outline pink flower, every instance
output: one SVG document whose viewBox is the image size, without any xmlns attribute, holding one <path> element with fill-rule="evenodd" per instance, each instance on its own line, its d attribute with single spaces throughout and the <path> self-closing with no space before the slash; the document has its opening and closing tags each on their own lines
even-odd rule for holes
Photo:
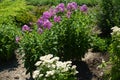
<svg viewBox="0 0 120 80">
<path fill-rule="evenodd" d="M 51 18 L 51 13 L 47 11 L 43 13 L 43 18 L 47 19 Z"/>
<path fill-rule="evenodd" d="M 60 22 L 61 18 L 60 16 L 54 16 L 54 22 Z"/>
<path fill-rule="evenodd" d="M 71 14 L 73 13 L 69 11 L 68 11 L 66 15 L 68 19 L 69 17 L 70 19 Z"/>
<path fill-rule="evenodd" d="M 46 22 L 45 20 L 43 24 L 44 28 L 46 28 L 50 29 L 52 27 L 52 23 L 48 20 L 46 20 Z"/>
<path fill-rule="evenodd" d="M 15 39 L 17 44 L 20 40 L 20 37 L 16 37 Z"/>
<path fill-rule="evenodd" d="M 87 12 L 88 9 L 87 4 L 86 6 L 85 4 L 81 6 L 80 9 L 82 12 Z"/>
<path fill-rule="evenodd" d="M 26 25 L 25 24 L 22 28 L 22 31 L 30 31 L 30 27 Z"/>
<path fill-rule="evenodd" d="M 52 8 L 50 8 L 49 11 L 52 17 L 53 16 L 56 14 L 56 10 Z"/>
<path fill-rule="evenodd" d="M 76 10 L 77 8 L 77 3 L 73 2 L 69 3 L 67 5 L 67 10 L 72 11 L 72 10 Z"/>
<path fill-rule="evenodd" d="M 59 12 L 64 12 L 65 8 L 64 3 L 60 3 L 58 6 L 57 5 L 55 9 L 57 14 Z"/>
</svg>

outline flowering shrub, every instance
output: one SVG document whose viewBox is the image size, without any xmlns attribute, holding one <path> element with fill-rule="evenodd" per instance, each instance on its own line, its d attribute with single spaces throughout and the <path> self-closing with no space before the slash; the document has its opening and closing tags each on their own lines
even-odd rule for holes
<svg viewBox="0 0 120 80">
<path fill-rule="evenodd" d="M 119 66 L 120 62 L 120 28 L 119 28 L 116 26 L 112 28 L 113 32 L 111 33 L 112 37 L 112 42 L 110 46 L 110 54 L 111 52 L 110 58 L 113 65 L 112 68 L 111 73 L 110 77 L 111 75 L 111 80 L 116 80 L 120 79 L 120 72 L 119 74 L 120 68 L 120 64 Z"/>
<path fill-rule="evenodd" d="M 0 63 L 7 61 L 13 58 L 14 54 L 14 50 L 15 50 L 17 45 L 15 39 L 17 32 L 17 28 L 13 25 L 9 25 L 11 24 L 7 25 L 0 25 Z"/>
<path fill-rule="evenodd" d="M 75 75 L 75 74 L 79 72 L 76 71 L 76 67 L 74 64 L 72 67 L 71 63 L 73 62 L 69 61 L 63 62 L 59 61 L 59 57 L 53 57 L 53 55 L 51 54 L 47 54 L 49 55 L 41 56 L 39 60 L 40 61 L 37 61 L 35 65 L 37 68 L 38 69 L 33 72 L 33 78 L 36 80 L 76 80 Z"/>
<path fill-rule="evenodd" d="M 20 49 L 20 51 L 24 54 L 25 66 L 27 68 L 27 72 L 30 72 L 31 76 L 32 74 L 32 73 L 35 68 L 34 63 L 38 60 L 40 56 L 47 54 L 51 54 L 50 53 L 60 57 L 61 60 L 80 60 L 84 55 L 87 51 L 90 46 L 89 41 L 90 43 L 90 35 L 91 27 L 89 26 L 91 23 L 90 16 L 85 12 L 84 14 L 83 10 L 81 13 L 79 6 L 74 2 L 72 2 L 67 5 L 72 7 L 72 9 L 67 9 L 63 3 L 61 3 L 55 7 L 50 8 L 49 10 L 44 12 L 42 16 L 38 19 L 37 23 L 37 27 L 36 24 L 34 27 L 30 28 L 29 26 L 25 25 L 22 28 L 22 35 L 18 36 L 20 37 L 20 41 L 18 37 L 17 42 L 18 42 Z M 54 54 L 55 53 L 57 54 Z"/>
<path fill-rule="evenodd" d="M 62 3 L 57 6 L 58 7 L 52 10 L 55 11 L 55 14 L 51 16 L 55 17 L 53 22 L 52 18 L 48 20 L 51 21 L 53 25 L 49 28 L 48 27 L 49 31 L 46 32 L 45 30 L 42 32 L 46 33 L 45 39 L 45 43 L 43 44 L 44 48 L 44 50 L 47 54 L 51 53 L 55 53 L 57 54 L 53 54 L 58 56 L 63 60 L 76 60 L 81 59 L 87 51 L 90 46 L 90 35 L 91 29 L 92 27 L 90 26 L 92 21 L 91 20 L 89 14 L 87 14 L 87 6 L 85 6 L 86 10 L 82 11 L 80 11 L 80 7 L 74 2 L 70 2 L 72 3 L 68 3 L 67 7 L 65 8 L 63 3 Z M 43 21 L 37 23 L 40 25 L 38 26 L 44 29 L 46 28 L 45 26 L 40 23 Z M 43 23 L 45 21 L 44 19 Z M 59 6 L 59 10 L 58 8 Z M 57 17 L 58 16 L 60 17 Z"/>
</svg>

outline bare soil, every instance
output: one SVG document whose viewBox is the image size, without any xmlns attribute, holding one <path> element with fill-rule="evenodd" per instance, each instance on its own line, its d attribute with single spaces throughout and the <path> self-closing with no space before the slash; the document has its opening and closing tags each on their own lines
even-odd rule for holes
<svg viewBox="0 0 120 80">
<path fill-rule="evenodd" d="M 102 60 L 108 61 L 109 60 L 109 56 L 108 53 L 92 52 L 90 49 L 87 54 L 84 56 L 86 57 L 81 60 L 83 61 L 76 61 L 72 63 L 76 65 L 77 65 L 77 70 L 80 72 L 77 74 L 78 80 L 103 80 L 102 77 L 104 73 L 103 69 L 101 67 L 101 69 L 97 67 L 102 63 Z M 16 56 L 17 57 L 3 65 L 0 64 L 0 80 L 31 80 L 30 77 L 29 73 L 28 75 L 24 74 L 26 73 L 26 69 L 24 67 L 23 62 L 20 55 L 16 55 Z"/>
</svg>

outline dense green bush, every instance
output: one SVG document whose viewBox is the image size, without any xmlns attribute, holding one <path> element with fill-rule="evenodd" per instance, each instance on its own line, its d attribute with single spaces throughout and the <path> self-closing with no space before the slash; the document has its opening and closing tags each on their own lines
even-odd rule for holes
<svg viewBox="0 0 120 80">
<path fill-rule="evenodd" d="M 46 33 L 46 37 L 44 45 L 45 45 L 45 49 L 46 53 L 58 53 L 53 55 L 56 55 L 60 57 L 60 58 L 64 60 L 68 60 L 73 59 L 73 60 L 77 59 L 81 59 L 87 51 L 90 46 L 89 42 L 90 40 L 90 26 L 91 22 L 89 17 L 88 14 L 85 14 L 79 11 L 75 11 L 71 16 L 71 18 L 70 19 L 65 17 L 66 16 L 62 17 L 62 21 L 60 23 L 56 24 Z"/>
<path fill-rule="evenodd" d="M 112 66 L 111 75 L 110 73 L 111 80 L 116 80 L 120 79 L 120 72 L 119 74 L 120 70 L 120 28 L 119 28 L 115 26 L 115 27 L 112 28 L 113 32 L 112 33 L 112 42 L 109 49 L 111 54 L 110 55 L 110 61 L 112 62 Z"/>
<path fill-rule="evenodd" d="M 21 23 L 21 25 L 25 23 L 29 23 L 28 22 L 33 20 L 30 20 L 34 18 L 34 16 L 30 13 L 29 12 L 30 8 L 32 8 L 32 6 L 29 6 L 27 5 L 25 0 L 3 0 L 0 4 L 0 17 L 1 21 L 0 19 L 0 24 L 7 24 L 11 23 L 12 24 L 16 24 L 18 27 Z"/>
<path fill-rule="evenodd" d="M 15 26 L 13 25 L 9 25 L 11 24 L 7 25 L 0 25 L 0 62 L 4 62 L 9 60 L 9 59 L 13 58 L 15 49 L 16 49 L 17 43 L 16 45 L 15 39 L 17 32 L 17 30 Z"/>
</svg>

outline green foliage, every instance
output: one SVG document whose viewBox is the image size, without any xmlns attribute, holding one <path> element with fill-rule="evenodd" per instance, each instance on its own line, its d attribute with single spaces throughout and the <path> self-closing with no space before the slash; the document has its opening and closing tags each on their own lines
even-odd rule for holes
<svg viewBox="0 0 120 80">
<path fill-rule="evenodd" d="M 8 23 L 14 24 L 15 23 L 16 25 L 15 18 L 16 16 L 17 18 L 20 14 L 21 17 L 21 14 L 24 14 L 22 13 L 26 11 L 26 13 L 29 9 L 31 7 L 26 5 L 26 1 L 24 0 L 3 0 L 0 4 L 0 17 L 1 21 L 0 19 L 0 24 L 10 24 Z M 18 20 L 19 21 L 22 19 Z"/>
<path fill-rule="evenodd" d="M 43 13 L 43 12 L 48 10 L 50 6 L 34 6 L 34 7 L 31 11 L 38 19 Z"/>
<path fill-rule="evenodd" d="M 99 12 L 97 18 L 98 16 L 98 25 L 101 29 L 102 33 L 101 34 L 102 37 L 109 37 L 111 32 L 111 29 L 110 28 L 114 26 L 113 15 L 113 5 L 112 0 L 101 0 Z"/>
<path fill-rule="evenodd" d="M 15 17 L 15 21 L 18 27 L 19 26 L 24 26 L 22 25 L 26 24 L 30 25 L 30 22 L 34 22 L 33 23 L 37 21 L 36 17 L 33 13 L 29 11 L 30 12 L 24 12 L 24 11 L 20 13 L 16 16 Z"/>
<path fill-rule="evenodd" d="M 118 0 L 113 0 L 113 3 L 114 7 L 113 5 L 114 13 L 113 19 L 116 26 L 120 26 L 120 15 L 119 17 L 120 13 L 120 1 Z"/>
<path fill-rule="evenodd" d="M 77 59 L 81 59 L 87 51 L 90 46 L 89 42 L 90 40 L 90 34 L 91 28 L 90 23 L 91 25 L 91 20 L 89 15 L 81 12 L 79 11 L 75 11 L 71 16 L 71 18 L 68 18 L 64 16 L 63 15 L 62 20 L 61 22 L 57 24 L 58 23 L 54 24 L 54 25 L 46 34 L 45 42 L 44 45 L 46 53 L 52 53 L 55 55 L 59 56 L 61 59 L 66 60 Z M 54 54 L 55 52 L 56 54 Z"/>
<path fill-rule="evenodd" d="M 75 2 L 80 5 L 85 4 L 90 5 L 88 6 L 93 6 L 97 4 L 99 4 L 97 3 L 101 0 L 25 0 L 28 1 L 29 4 L 36 5 L 56 5 L 60 3 L 66 3 L 67 4 L 69 2 Z"/>
<path fill-rule="evenodd" d="M 9 25 L 11 24 L 7 25 L 0 25 L 0 62 L 4 62 L 9 60 L 10 59 L 14 56 L 14 50 L 15 50 L 17 45 L 15 41 L 16 33 L 17 35 L 17 30 L 15 26 L 13 25 Z"/>
<path fill-rule="evenodd" d="M 35 66 L 34 65 L 40 56 L 44 55 L 44 51 L 42 46 L 44 41 L 43 39 L 44 35 L 43 33 L 42 35 L 37 32 L 37 29 L 35 29 L 37 27 L 32 27 L 35 28 L 30 32 L 22 32 L 22 35 L 19 35 L 20 39 L 21 37 L 19 44 L 19 49 L 21 54 L 24 54 L 24 58 L 23 56 L 24 61 L 24 65 L 27 70 L 27 73 L 31 72 L 30 73 L 31 77 L 32 75 L 32 73 L 35 68 Z"/>
<path fill-rule="evenodd" d="M 94 51 L 103 51 L 101 52 L 107 51 L 107 41 L 106 43 L 105 39 L 101 39 L 100 37 L 93 35 L 92 37 L 91 35 L 92 44 L 91 42 L 91 47 L 92 47 Z"/>
<path fill-rule="evenodd" d="M 112 35 L 112 42 L 110 46 L 109 50 L 111 54 L 110 55 L 110 61 L 111 61 L 113 65 L 112 66 L 111 75 L 110 73 L 111 79 L 112 80 L 116 80 L 120 79 L 120 72 L 119 74 L 120 70 L 120 28 L 115 27 L 113 30 Z"/>
</svg>

